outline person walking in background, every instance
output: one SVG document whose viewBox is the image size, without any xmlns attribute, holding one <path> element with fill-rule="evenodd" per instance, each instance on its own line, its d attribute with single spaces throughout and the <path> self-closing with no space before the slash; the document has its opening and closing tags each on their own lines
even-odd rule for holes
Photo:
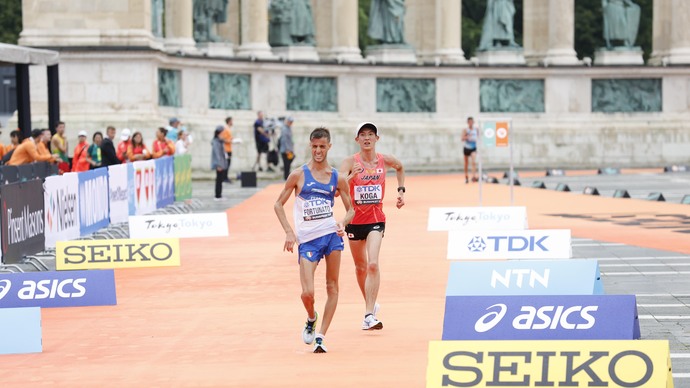
<svg viewBox="0 0 690 388">
<path fill-rule="evenodd" d="M 150 159 L 151 155 L 149 151 L 144 143 L 142 134 L 138 131 L 133 134 L 131 143 L 128 147 L 127 152 L 127 156 L 129 161 L 131 162 Z"/>
<path fill-rule="evenodd" d="M 232 183 L 229 177 L 229 172 L 231 164 L 232 154 L 232 142 L 233 138 L 232 133 L 232 129 L 233 121 L 232 117 L 227 117 L 225 120 L 225 126 L 223 131 L 220 136 L 224 143 L 224 149 L 226 153 L 227 157 L 227 163 L 226 174 L 224 182 L 228 183 Z"/>
<path fill-rule="evenodd" d="M 182 131 L 178 133 L 178 139 L 175 145 L 175 155 L 182 155 L 187 154 L 189 145 L 191 144 L 190 136 L 187 131 Z"/>
<path fill-rule="evenodd" d="M 89 145 L 87 142 L 87 132 L 82 130 L 78 134 L 78 144 L 74 147 L 72 166 L 72 172 L 80 172 L 89 170 L 90 164 L 87 159 L 88 153 L 88 149 Z"/>
<path fill-rule="evenodd" d="M 35 162 L 45 161 L 46 162 L 59 160 L 59 156 L 55 154 L 39 155 L 38 153 L 37 144 L 41 141 L 41 137 L 43 137 L 43 132 L 39 129 L 34 129 L 31 133 L 31 137 L 27 138 L 13 150 L 10 158 L 6 164 L 15 166 Z"/>
<path fill-rule="evenodd" d="M 87 154 L 87 160 L 89 163 L 89 169 L 95 169 L 100 167 L 103 165 L 102 160 L 102 156 L 101 147 L 103 140 L 103 136 L 101 132 L 97 130 L 92 137 L 93 143 L 89 146 Z"/>
<path fill-rule="evenodd" d="M 211 161 L 211 168 L 216 171 L 215 190 L 215 195 L 214 200 L 219 201 L 223 200 L 222 195 L 222 185 L 226 175 L 227 163 L 227 157 L 225 152 L 224 143 L 220 136 L 224 129 L 224 126 L 217 126 L 214 132 L 214 136 L 211 143 L 212 148 Z"/>
<path fill-rule="evenodd" d="M 100 145 L 101 154 L 102 166 L 107 166 L 119 164 L 122 162 L 118 159 L 114 144 L 114 140 L 116 133 L 116 129 L 112 126 L 108 126 L 106 130 L 106 137 L 102 141 Z"/>
<path fill-rule="evenodd" d="M 175 151 L 175 146 L 172 140 L 171 140 L 166 137 L 167 133 L 167 128 L 159 127 L 156 133 L 156 138 L 152 145 L 152 157 L 155 159 L 160 158 L 164 156 L 170 156 L 174 155 Z"/>
<path fill-rule="evenodd" d="M 281 155 L 283 163 L 284 175 L 284 180 L 288 180 L 287 179 L 290 173 L 290 166 L 294 158 L 294 147 L 292 129 L 292 125 L 295 120 L 291 117 L 287 117 L 281 129 L 281 134 L 278 142 L 279 144 L 279 151 Z"/>
<path fill-rule="evenodd" d="M 463 131 L 462 136 L 462 140 L 464 143 L 463 149 L 464 159 L 464 163 L 465 183 L 469 183 L 468 170 L 468 163 L 471 159 L 472 167 L 472 181 L 474 182 L 478 181 L 477 175 L 476 164 L 477 145 L 478 129 L 474 124 L 474 121 L 472 117 L 468 117 L 467 122 L 468 126 Z"/>
<path fill-rule="evenodd" d="M 117 152 L 117 157 L 120 161 L 122 163 L 129 161 L 128 154 L 127 154 L 129 146 L 131 145 L 131 133 L 130 129 L 126 128 L 122 131 L 120 138 L 120 142 L 117 147 L 116 154 Z"/>
<path fill-rule="evenodd" d="M 261 155 L 264 154 L 267 156 L 269 149 L 270 136 L 264 127 L 264 115 L 262 111 L 257 112 L 257 118 L 253 125 L 254 129 L 254 134 L 256 146 L 257 153 L 257 157 L 254 165 L 253 170 L 263 171 L 261 164 Z M 273 171 L 268 164 L 267 160 L 267 171 Z"/>
</svg>

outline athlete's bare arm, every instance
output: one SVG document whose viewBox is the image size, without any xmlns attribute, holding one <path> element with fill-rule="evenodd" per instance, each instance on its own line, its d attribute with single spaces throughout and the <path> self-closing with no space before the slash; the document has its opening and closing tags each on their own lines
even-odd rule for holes
<svg viewBox="0 0 690 388">
<path fill-rule="evenodd" d="M 338 236 L 345 236 L 344 228 L 350 223 L 353 218 L 355 214 L 354 209 L 351 204 L 351 199 L 349 193 L 349 186 L 345 176 L 339 174 L 338 181 L 338 185 L 336 195 L 339 193 L 340 194 L 345 208 L 347 212 L 341 223 L 338 224 Z"/>
<path fill-rule="evenodd" d="M 363 171 L 363 167 L 358 163 L 355 163 L 354 156 L 350 156 L 345 158 L 342 163 L 339 170 L 339 175 L 342 175 L 346 180 L 348 182 L 357 174 L 361 173 Z"/>
<path fill-rule="evenodd" d="M 303 171 L 301 168 L 295 170 L 289 175 L 284 187 L 274 205 L 274 210 L 286 234 L 284 249 L 290 252 L 293 252 L 293 247 L 296 241 L 296 236 L 288 220 L 284 209 L 284 205 L 290 197 L 293 191 L 297 192 L 300 190 L 303 183 Z"/>
<path fill-rule="evenodd" d="M 398 184 L 398 187 L 404 187 L 405 176 L 403 164 L 393 155 L 383 155 L 385 166 L 387 168 L 392 168 L 396 170 L 396 176 Z M 397 200 L 396 207 L 399 209 L 405 205 L 404 196 L 404 192 L 398 190 L 397 195 Z"/>
</svg>

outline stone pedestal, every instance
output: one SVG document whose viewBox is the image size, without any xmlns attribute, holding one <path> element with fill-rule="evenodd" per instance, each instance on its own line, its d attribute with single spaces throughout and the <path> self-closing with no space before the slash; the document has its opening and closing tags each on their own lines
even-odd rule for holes
<svg viewBox="0 0 690 388">
<path fill-rule="evenodd" d="M 253 59 L 275 59 L 268 41 L 268 4 L 267 0 L 252 0 L 250 1 L 242 1 L 240 4 L 240 18 L 243 22 L 241 24 L 241 43 L 236 52 L 238 57 L 243 57 Z"/>
<path fill-rule="evenodd" d="M 234 51 L 233 44 L 225 42 L 205 42 L 203 43 L 197 43 L 196 47 L 202 55 L 210 57 L 220 57 L 229 58 L 234 56 Z"/>
<path fill-rule="evenodd" d="M 488 51 L 481 51 L 477 53 L 477 60 L 479 65 L 486 66 L 519 66 L 526 65 L 525 59 L 521 48 L 517 48 L 513 49 L 500 49 Z"/>
<path fill-rule="evenodd" d="M 414 50 L 410 45 L 401 44 L 399 45 L 382 45 L 370 46 L 366 48 L 366 60 L 371 63 L 378 64 L 417 64 L 417 58 Z"/>
<path fill-rule="evenodd" d="M 609 50 L 602 48 L 595 51 L 594 65 L 603 66 L 616 66 L 639 65 L 644 65 L 644 63 L 642 55 L 643 53 L 640 47 L 635 47 L 628 49 L 619 49 Z"/>
<path fill-rule="evenodd" d="M 274 54 L 279 60 L 291 62 L 294 61 L 312 61 L 316 62 L 320 60 L 317 52 L 314 46 L 308 46 L 296 46 L 272 47 L 273 56 Z"/>
</svg>

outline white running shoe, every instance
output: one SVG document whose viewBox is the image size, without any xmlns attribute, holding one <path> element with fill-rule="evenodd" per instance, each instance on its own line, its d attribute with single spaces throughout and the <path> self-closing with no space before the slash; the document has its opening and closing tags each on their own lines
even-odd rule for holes
<svg viewBox="0 0 690 388">
<path fill-rule="evenodd" d="M 362 325 L 362 330 L 380 330 L 384 327 L 383 326 L 382 322 L 378 321 L 374 315 L 372 314 L 368 314 L 365 318 Z"/>
<path fill-rule="evenodd" d="M 316 323 L 318 319 L 318 313 L 315 313 L 315 320 L 311 323 L 308 319 L 303 330 L 302 337 L 305 344 L 312 344 L 314 341 L 316 333 L 315 331 L 316 325 Z"/>
<path fill-rule="evenodd" d="M 327 349 L 326 348 L 323 344 L 323 338 L 321 337 L 316 337 L 314 347 L 313 353 L 327 353 Z"/>
</svg>

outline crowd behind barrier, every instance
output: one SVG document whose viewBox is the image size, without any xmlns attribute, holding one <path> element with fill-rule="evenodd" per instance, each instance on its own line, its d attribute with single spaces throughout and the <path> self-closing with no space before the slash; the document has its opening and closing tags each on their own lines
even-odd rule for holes
<svg viewBox="0 0 690 388">
<path fill-rule="evenodd" d="M 111 224 L 127 222 L 129 215 L 147 214 L 174 202 L 190 199 L 192 194 L 191 181 L 191 155 L 178 155 L 143 161 L 109 166 L 87 171 L 58 175 L 54 164 L 36 163 L 18 166 L 1 166 L 0 171 L 0 226 L 1 258 L 3 264 L 15 264 L 20 262 L 24 256 L 35 254 L 55 247 L 57 241 L 70 240 L 89 235 Z"/>
</svg>

